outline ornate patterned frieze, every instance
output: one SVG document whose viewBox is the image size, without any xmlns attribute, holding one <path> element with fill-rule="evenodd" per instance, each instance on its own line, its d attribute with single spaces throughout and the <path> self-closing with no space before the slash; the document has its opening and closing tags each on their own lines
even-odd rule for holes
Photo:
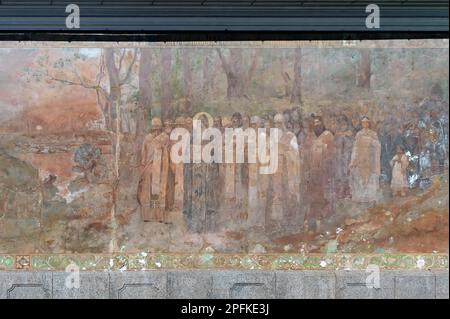
<svg viewBox="0 0 450 319">
<path fill-rule="evenodd" d="M 85 254 L 23 255 L 0 255 L 0 270 L 21 270 L 52 271 L 65 270 L 69 265 L 73 264 L 79 267 L 81 271 L 131 271 L 154 270 L 187 269 L 215 269 L 238 270 L 355 270 L 365 269 L 370 265 L 375 265 L 381 269 L 418 270 L 443 270 L 448 269 L 448 254 L 375 254 L 371 255 L 357 254 L 310 254 L 306 255 L 294 254 L 199 254 L 162 254 L 140 253 L 138 254 Z"/>
</svg>

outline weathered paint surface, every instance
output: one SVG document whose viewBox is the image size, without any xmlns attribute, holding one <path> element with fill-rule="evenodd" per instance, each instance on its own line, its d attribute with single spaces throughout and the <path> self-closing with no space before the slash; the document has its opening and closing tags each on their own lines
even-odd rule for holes
<svg viewBox="0 0 450 319">
<path fill-rule="evenodd" d="M 23 44 L 0 48 L 0 270 L 18 269 L 61 270 L 72 260 L 87 270 L 112 269 L 232 268 L 247 269 L 339 269 L 349 267 L 362 269 L 370 263 L 389 269 L 422 267 L 437 269 L 448 267 L 448 40 L 420 40 L 407 43 L 400 41 L 367 42 L 350 46 L 336 42 L 308 43 L 243 43 L 212 46 L 166 44 L 109 46 L 105 44 Z M 179 167 L 170 163 L 170 144 L 164 136 L 177 126 L 189 127 L 189 118 L 199 112 L 208 112 L 219 129 L 235 126 L 282 127 L 284 133 L 280 145 L 280 167 L 274 175 L 261 176 L 250 164 L 196 164 Z M 155 151 L 165 154 L 148 166 L 145 160 L 154 158 Z M 160 184 L 151 183 L 161 175 Z"/>
</svg>

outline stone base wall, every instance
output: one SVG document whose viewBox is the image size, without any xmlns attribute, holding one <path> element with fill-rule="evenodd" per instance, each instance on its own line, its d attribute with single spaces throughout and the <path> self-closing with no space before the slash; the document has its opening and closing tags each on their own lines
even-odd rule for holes
<svg viewBox="0 0 450 319">
<path fill-rule="evenodd" d="M 0 299 L 36 298 L 49 299 L 76 299 L 80 298 L 95 299 L 113 299 L 144 298 L 149 299 L 206 298 L 243 299 L 250 298 L 287 299 L 293 298 L 302 299 L 321 299 L 376 298 L 403 299 L 408 298 L 445 299 L 449 298 L 449 273 L 445 270 L 434 271 L 384 270 L 380 272 L 379 288 L 371 288 L 366 283 L 368 274 L 362 270 L 316 271 L 245 271 L 209 270 L 157 270 L 153 271 L 126 271 L 80 272 L 80 288 L 67 288 L 66 281 L 70 274 L 65 272 L 25 271 L 0 271 Z"/>
</svg>

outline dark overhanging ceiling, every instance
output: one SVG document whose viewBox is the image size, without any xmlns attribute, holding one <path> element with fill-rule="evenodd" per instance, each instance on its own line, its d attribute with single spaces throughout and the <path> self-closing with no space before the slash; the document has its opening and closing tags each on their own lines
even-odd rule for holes
<svg viewBox="0 0 450 319">
<path fill-rule="evenodd" d="M 30 1 L 20 0 L 0 0 L 0 33 L 20 33 L 24 35 L 33 33 L 86 34 L 106 34 L 123 33 L 149 35 L 157 35 L 177 33 L 205 34 L 235 33 L 237 38 L 250 36 L 251 32 L 269 32 L 282 37 L 292 37 L 308 38 L 310 32 L 334 32 L 358 34 L 358 32 L 377 31 L 382 33 L 436 34 L 440 37 L 448 37 L 448 1 L 438 0 L 421 1 L 417 0 L 390 1 L 382 0 L 362 1 L 358 0 L 348 1 L 321 0 L 309 1 L 276 1 L 260 0 L 238 1 L 198 0 L 176 1 L 172 0 L 160 1 L 151 1 L 135 0 L 129 1 L 107 0 L 45 0 Z M 380 9 L 380 29 L 366 29 L 365 22 L 367 15 L 365 8 L 370 3 L 376 3 Z M 80 29 L 68 29 L 65 24 L 66 16 L 66 5 L 76 3 L 80 8 Z"/>
</svg>

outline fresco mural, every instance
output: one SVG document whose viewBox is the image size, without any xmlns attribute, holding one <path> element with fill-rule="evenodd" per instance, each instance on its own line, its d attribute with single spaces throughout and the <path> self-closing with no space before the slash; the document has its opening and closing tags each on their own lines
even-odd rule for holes
<svg viewBox="0 0 450 319">
<path fill-rule="evenodd" d="M 165 43 L 111 45 L 99 43 L 1 47 L 0 52 L 0 254 L 136 253 L 141 252 L 188 253 L 210 252 L 225 253 L 448 253 L 448 99 L 449 61 L 448 40 L 391 41 L 338 42 L 200 43 Z M 252 136 L 244 136 L 242 161 L 238 161 L 238 137 L 225 138 L 233 130 L 252 129 L 258 150 L 256 160 L 250 161 Z M 204 130 L 214 128 L 215 133 L 196 144 L 196 122 Z M 186 161 L 175 161 L 174 146 L 189 156 Z M 234 152 L 226 162 L 223 149 L 228 142 Z M 174 139 L 176 130 L 187 133 Z M 270 170 L 271 160 L 278 164 Z M 203 154 L 197 162 L 194 154 Z"/>
</svg>

